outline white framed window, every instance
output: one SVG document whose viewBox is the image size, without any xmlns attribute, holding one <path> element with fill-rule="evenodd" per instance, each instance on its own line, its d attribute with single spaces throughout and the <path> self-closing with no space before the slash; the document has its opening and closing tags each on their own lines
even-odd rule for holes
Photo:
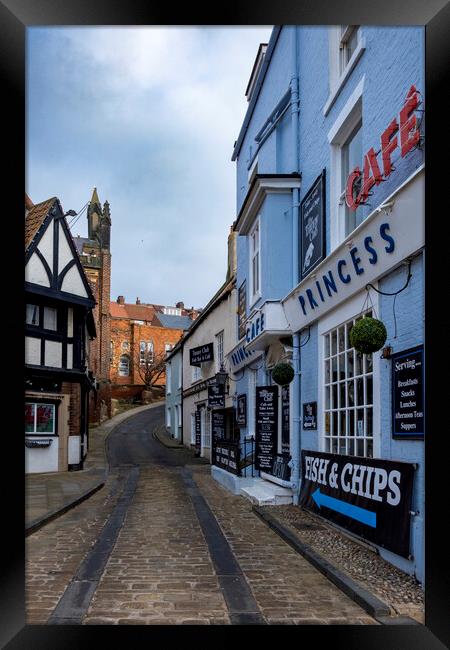
<svg viewBox="0 0 450 650">
<path fill-rule="evenodd" d="M 339 25 L 337 26 L 330 26 L 328 31 L 329 37 L 329 96 L 324 106 L 323 111 L 324 115 L 326 116 L 339 95 L 346 82 L 365 50 L 365 40 L 362 35 L 360 25 Z"/>
<path fill-rule="evenodd" d="M 25 435 L 37 435 L 41 434 L 50 435 L 55 435 L 55 419 L 56 409 L 55 404 L 50 404 L 38 402 L 25 402 Z"/>
<path fill-rule="evenodd" d="M 119 362 L 119 365 L 118 372 L 120 376 L 129 376 L 130 372 L 130 361 L 129 356 L 125 354 L 126 355 L 121 355 Z"/>
<path fill-rule="evenodd" d="M 251 305 L 261 296 L 260 277 L 260 266 L 261 262 L 260 255 L 260 218 L 258 217 L 255 224 L 249 234 L 249 257 L 250 267 L 249 271 L 250 281 L 250 293 Z"/>
<path fill-rule="evenodd" d="M 362 97 L 365 78 L 363 77 L 356 87 L 338 116 L 328 134 L 328 138 L 331 148 L 330 181 L 330 238 L 331 250 L 337 247 L 361 222 L 363 218 L 363 206 L 358 207 L 355 211 L 351 211 L 346 204 L 345 195 L 348 175 L 356 167 L 362 168 L 363 160 L 363 141 Z M 354 183 L 354 192 L 359 192 L 360 184 Z"/>
<path fill-rule="evenodd" d="M 153 341 L 144 342 L 146 341 L 140 341 L 140 364 L 143 365 L 147 363 L 153 363 L 154 355 Z"/>
<path fill-rule="evenodd" d="M 356 352 L 350 343 L 349 335 L 354 323 L 363 317 L 372 315 L 372 310 L 368 310 L 361 314 L 360 309 L 364 297 L 360 294 L 319 323 L 319 389 L 318 412 L 321 413 L 319 429 L 320 450 L 330 453 L 366 457 L 378 457 L 380 453 L 380 421 L 379 404 L 380 398 L 379 353 L 364 355 Z"/>
<path fill-rule="evenodd" d="M 167 315 L 174 315 L 181 316 L 182 314 L 182 312 L 181 308 L 169 307 L 164 307 L 163 309 L 163 313 Z"/>
<path fill-rule="evenodd" d="M 339 72 L 341 76 L 345 71 L 356 51 L 360 38 L 360 25 L 341 25 L 340 28 L 339 53 Z"/>
<path fill-rule="evenodd" d="M 153 363 L 154 357 L 154 346 L 153 341 L 148 341 L 147 344 L 147 353 L 148 361 L 149 363 Z"/>
<path fill-rule="evenodd" d="M 216 335 L 216 371 L 218 372 L 223 365 L 224 359 L 224 332 L 223 330 Z"/>
<path fill-rule="evenodd" d="M 201 367 L 196 366 L 192 366 L 191 368 L 192 376 L 191 374 L 192 382 L 194 382 L 198 381 L 202 378 L 202 374 Z"/>
<path fill-rule="evenodd" d="M 30 325 L 39 326 L 39 306 L 30 304 L 26 304 L 26 324 Z"/>
<path fill-rule="evenodd" d="M 166 389 L 167 394 L 171 394 L 171 375 L 172 367 L 170 362 L 166 364 L 166 385 L 167 391 Z"/>
</svg>

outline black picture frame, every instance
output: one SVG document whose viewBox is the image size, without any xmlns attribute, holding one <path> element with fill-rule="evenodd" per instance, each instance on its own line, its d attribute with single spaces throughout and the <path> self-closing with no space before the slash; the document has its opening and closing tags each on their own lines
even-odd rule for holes
<svg viewBox="0 0 450 650">
<path fill-rule="evenodd" d="M 299 258 L 299 273 L 300 281 L 309 275 L 312 271 L 326 256 L 326 169 L 323 169 L 321 173 L 316 179 L 300 203 L 299 228 L 300 243 Z M 305 270 L 304 266 L 308 259 L 311 253 L 311 261 Z M 313 215 L 313 221 L 309 218 Z"/>
<path fill-rule="evenodd" d="M 443 126 L 447 118 L 447 103 L 441 100 L 445 94 L 448 59 L 448 31 L 450 8 L 446 0 L 428 3 L 417 0 L 407 3 L 397 0 L 383 0 L 373 3 L 350 0 L 335 4 L 322 0 L 311 3 L 264 3 L 214 7 L 212 15 L 208 6 L 180 5 L 174 15 L 173 6 L 148 4 L 134 0 L 124 3 L 112 0 L 93 2 L 67 0 L 60 4 L 50 0 L 7 0 L 0 3 L 1 49 L 0 65 L 2 70 L 4 96 L 9 99 L 3 105 L 5 129 L 4 135 L 8 161 L 3 173 L 14 218 L 8 219 L 8 248 L 13 254 L 4 291 L 5 304 L 17 306 L 15 313 L 22 313 L 23 277 L 23 153 L 25 149 L 24 114 L 25 76 L 25 29 L 34 25 L 170 25 L 176 15 L 176 25 L 315 24 L 423 25 L 426 29 L 426 101 L 427 105 L 426 188 L 426 214 L 438 214 L 442 209 L 442 188 L 446 187 L 447 167 L 441 163 Z M 0 639 L 0 645 L 11 650 L 27 649 L 46 650 L 63 647 L 69 650 L 96 646 L 109 638 L 139 643 L 146 637 L 167 642 L 171 639 L 196 640 L 207 635 L 240 634 L 242 628 L 215 626 L 173 628 L 165 626 L 137 627 L 101 626 L 29 626 L 25 620 L 23 523 L 25 496 L 23 473 L 17 470 L 23 465 L 23 441 L 17 436 L 8 441 L 9 462 L 3 474 L 8 492 L 15 496 L 3 502 L 4 519 L 8 522 L 8 534 L 4 536 Z M 447 472 L 447 454 L 442 453 L 442 446 L 426 436 L 426 499 L 427 509 L 426 542 L 426 626 L 322 626 L 302 627 L 301 634 L 314 636 L 314 643 L 326 643 L 349 650 L 376 649 L 441 650 L 450 644 L 450 623 L 448 615 L 448 582 L 442 560 L 448 551 L 448 542 L 439 525 L 444 497 L 440 476 Z M 425 225 L 427 247 L 425 283 L 426 339 L 427 361 L 425 375 L 428 386 L 438 375 L 450 352 L 442 343 L 442 303 L 434 295 L 436 278 L 445 278 L 448 272 L 446 255 L 442 255 L 442 241 L 450 238 L 444 234 L 448 224 L 443 218 L 437 230 L 434 219 L 427 219 Z M 6 364 L 11 370 L 8 375 L 8 404 L 13 426 L 19 431 L 23 425 L 23 385 L 22 366 L 23 334 L 20 320 L 19 327 L 12 327 L 5 350 Z M 443 407 L 448 397 L 444 382 L 436 382 L 428 393 L 425 417 L 427 430 L 440 431 Z M 279 628 L 252 627 L 252 637 L 279 635 Z"/>
</svg>

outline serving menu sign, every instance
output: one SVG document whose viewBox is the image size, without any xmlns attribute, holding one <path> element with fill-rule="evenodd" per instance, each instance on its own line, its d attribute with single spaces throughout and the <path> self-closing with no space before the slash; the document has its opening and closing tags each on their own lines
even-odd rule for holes
<svg viewBox="0 0 450 650">
<path fill-rule="evenodd" d="M 278 413 L 278 386 L 260 386 L 256 388 L 256 420 L 255 443 L 255 465 L 256 469 L 270 472 L 272 470 L 274 458 L 276 453 L 276 444 Z"/>
<path fill-rule="evenodd" d="M 414 465 L 406 463 L 369 458 L 339 455 L 302 450 L 302 485 L 299 504 L 363 538 L 406 558 L 409 556 L 410 533 L 410 515 L 414 475 Z"/>
<path fill-rule="evenodd" d="M 424 434 L 424 354 L 423 345 L 397 354 L 392 356 L 392 394 L 393 438 L 422 438 Z"/>
<path fill-rule="evenodd" d="M 301 203 L 301 245 L 300 276 L 302 280 L 325 256 L 325 169 L 317 179 L 304 198 Z"/>
</svg>

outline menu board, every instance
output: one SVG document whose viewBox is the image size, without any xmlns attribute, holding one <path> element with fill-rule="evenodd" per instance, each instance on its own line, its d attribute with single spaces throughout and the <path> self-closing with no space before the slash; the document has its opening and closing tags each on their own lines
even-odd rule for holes
<svg viewBox="0 0 450 650">
<path fill-rule="evenodd" d="M 289 392 L 290 394 L 289 386 L 282 386 L 281 391 L 281 435 L 282 453 L 289 453 L 290 449 L 290 440 L 289 436 L 290 432 L 290 405 Z"/>
<path fill-rule="evenodd" d="M 415 348 L 392 355 L 392 402 L 393 438 L 422 438 L 424 434 L 424 354 L 423 345 Z"/>
<path fill-rule="evenodd" d="M 256 469 L 271 472 L 274 459 L 276 452 L 277 425 L 278 415 L 278 386 L 258 386 L 256 389 L 256 420 L 255 443 L 255 465 Z"/>
<path fill-rule="evenodd" d="M 208 386 L 208 406 L 212 408 L 216 407 L 223 408 L 225 405 L 224 400 L 225 402 L 225 386 L 223 385 L 216 384 Z"/>
<path fill-rule="evenodd" d="M 241 340 L 245 336 L 246 304 L 246 282 L 245 279 L 239 288 L 238 293 L 238 339 Z"/>
</svg>

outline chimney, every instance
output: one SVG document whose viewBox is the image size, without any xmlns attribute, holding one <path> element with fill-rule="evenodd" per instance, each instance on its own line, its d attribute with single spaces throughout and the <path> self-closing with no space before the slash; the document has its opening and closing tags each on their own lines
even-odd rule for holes
<svg viewBox="0 0 450 650">
<path fill-rule="evenodd" d="M 180 301 L 181 302 L 176 303 L 176 307 L 179 308 L 184 309 L 184 302 Z"/>
<path fill-rule="evenodd" d="M 136 305 L 140 305 L 141 303 L 140 299 L 139 298 L 138 296 L 136 299 Z"/>
<path fill-rule="evenodd" d="M 118 295 L 117 302 L 118 304 L 122 304 L 122 306 L 125 302 L 124 296 L 120 295 L 119 297 Z"/>
</svg>

